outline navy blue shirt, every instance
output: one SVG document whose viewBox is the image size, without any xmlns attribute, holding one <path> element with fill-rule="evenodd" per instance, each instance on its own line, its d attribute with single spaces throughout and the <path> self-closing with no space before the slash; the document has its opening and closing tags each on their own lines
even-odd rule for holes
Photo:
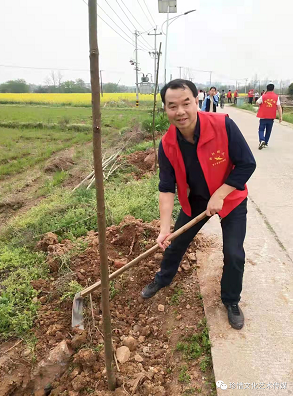
<svg viewBox="0 0 293 396">
<path fill-rule="evenodd" d="M 256 163 L 252 153 L 248 145 L 239 129 L 233 120 L 226 116 L 225 122 L 228 139 L 229 158 L 235 167 L 230 173 L 225 183 L 239 190 L 244 190 L 246 183 L 256 168 Z M 187 141 L 177 128 L 177 139 L 183 158 L 185 166 L 187 180 L 190 190 L 190 198 L 193 199 L 209 200 L 210 195 L 206 181 L 200 164 L 197 155 L 197 146 L 200 135 L 200 121 L 198 117 L 194 133 L 194 144 Z M 175 193 L 175 187 L 176 181 L 174 169 L 164 152 L 163 146 L 161 141 L 159 147 L 158 154 L 158 158 L 160 170 L 160 176 L 159 191 Z"/>
</svg>

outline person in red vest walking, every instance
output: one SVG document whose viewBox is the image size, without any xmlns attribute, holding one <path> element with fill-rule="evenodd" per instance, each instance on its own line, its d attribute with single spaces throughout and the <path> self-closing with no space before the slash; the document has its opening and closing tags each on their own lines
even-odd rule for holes
<svg viewBox="0 0 293 396">
<path fill-rule="evenodd" d="M 234 105 L 236 105 L 237 104 L 238 90 L 235 90 L 234 93 Z"/>
<path fill-rule="evenodd" d="M 198 232 L 211 216 L 219 214 L 223 236 L 224 267 L 221 282 L 221 299 L 228 312 L 228 319 L 231 326 L 236 329 L 241 329 L 244 324 L 244 315 L 239 306 L 245 259 L 243 244 L 246 232 L 247 192 L 246 182 L 255 170 L 256 164 L 252 153 L 238 127 L 226 114 L 198 111 L 198 90 L 192 82 L 187 80 L 178 79 L 169 82 L 161 91 L 162 102 L 171 124 L 167 132 L 163 137 L 159 146 L 158 156 L 160 169 L 159 196 L 160 218 L 160 233 L 156 241 L 164 251 L 160 272 L 156 274 L 155 279 L 142 290 L 141 294 L 144 299 L 152 298 L 161 288 L 169 285 L 176 274 L 182 258 L 192 240 Z M 175 239 L 171 244 L 167 239 L 171 231 L 171 221 L 174 204 L 175 190 L 176 185 L 181 209 L 175 225 L 175 231 L 205 210 L 207 217 Z"/>
<path fill-rule="evenodd" d="M 231 101 L 232 97 L 232 93 L 230 89 L 227 94 L 228 102 L 228 103 L 232 103 L 232 99 Z"/>
<path fill-rule="evenodd" d="M 273 125 L 277 110 L 279 114 L 279 122 L 282 123 L 282 110 L 280 102 L 278 95 L 274 93 L 274 84 L 268 84 L 266 93 L 265 93 L 258 99 L 256 103 L 260 106 L 257 115 L 258 118 L 260 118 L 259 129 L 259 150 L 263 149 L 268 147 L 268 143 L 270 138 Z"/>
<path fill-rule="evenodd" d="M 249 104 L 253 104 L 254 92 L 253 88 L 252 90 L 251 88 L 248 92 L 248 98 Z"/>
</svg>

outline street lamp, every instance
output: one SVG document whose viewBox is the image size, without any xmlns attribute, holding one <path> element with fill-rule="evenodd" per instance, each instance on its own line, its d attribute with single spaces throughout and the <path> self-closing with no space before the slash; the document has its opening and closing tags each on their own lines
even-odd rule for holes
<svg viewBox="0 0 293 396">
<path fill-rule="evenodd" d="M 166 75 L 167 69 L 166 71 L 167 59 L 167 53 L 168 35 L 168 29 L 170 24 L 180 17 L 191 13 L 197 11 L 195 10 L 191 10 L 179 15 L 169 19 L 169 6 L 168 9 L 167 20 L 163 22 L 162 26 L 161 27 L 162 32 L 166 35 L 165 44 L 165 51 L 164 70 L 164 84 L 166 84 Z M 164 33 L 163 29 L 163 25 L 167 22 L 166 33 Z"/>
</svg>

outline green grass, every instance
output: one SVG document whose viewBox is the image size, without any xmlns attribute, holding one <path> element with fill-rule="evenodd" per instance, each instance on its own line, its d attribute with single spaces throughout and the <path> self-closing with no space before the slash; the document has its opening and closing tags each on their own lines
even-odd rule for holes
<svg viewBox="0 0 293 396">
<path fill-rule="evenodd" d="M 6 176 L 21 172 L 51 157 L 53 153 L 54 153 L 77 144 L 85 143 L 91 140 L 91 133 L 81 132 L 75 132 L 48 130 L 43 130 L 39 131 L 35 130 L 22 130 L 16 129 L 0 128 L 0 179 Z"/>
<path fill-rule="evenodd" d="M 62 127 L 72 124 L 83 124 L 91 126 L 92 124 L 92 112 L 91 108 L 82 107 L 78 108 L 72 107 L 45 107 L 23 106 L 7 106 L 0 106 L 0 123 L 8 123 L 12 124 L 23 123 L 31 123 L 56 124 Z M 101 108 L 102 123 L 102 127 L 111 127 L 119 130 L 124 127 L 131 127 L 136 123 L 142 122 L 150 117 L 150 110 L 145 108 L 128 108 L 124 109 L 106 108 Z"/>
<path fill-rule="evenodd" d="M 180 301 L 180 299 L 183 294 L 183 290 L 179 288 L 175 288 L 174 292 L 171 298 L 170 303 L 172 305 L 178 305 Z"/>
<path fill-rule="evenodd" d="M 44 254 L 30 251 L 25 248 L 16 248 L 9 245 L 0 243 L 0 280 L 1 284 L 0 307 L 0 337 L 5 338 L 12 336 L 21 336 L 27 332 L 32 326 L 38 307 L 38 303 L 32 300 L 37 296 L 37 292 L 31 285 L 31 281 L 35 279 L 44 278 L 47 276 L 47 269 L 44 263 L 45 258 Z"/>
<path fill-rule="evenodd" d="M 290 123 L 293 123 L 293 113 L 289 112 L 288 113 L 284 112 L 283 116 L 283 120 Z"/>
<path fill-rule="evenodd" d="M 179 382 L 184 383 L 189 383 L 191 378 L 189 374 L 188 375 L 188 370 L 187 366 L 182 366 L 179 373 L 178 380 Z"/>
</svg>

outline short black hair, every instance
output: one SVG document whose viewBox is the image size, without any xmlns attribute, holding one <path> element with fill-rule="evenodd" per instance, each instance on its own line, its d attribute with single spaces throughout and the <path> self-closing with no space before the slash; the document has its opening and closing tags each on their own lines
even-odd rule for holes
<svg viewBox="0 0 293 396">
<path fill-rule="evenodd" d="M 210 90 L 213 89 L 217 90 L 218 89 L 214 86 L 213 85 L 210 89 Z"/>
<path fill-rule="evenodd" d="M 221 91 L 224 92 L 224 89 Z"/>
<path fill-rule="evenodd" d="M 274 84 L 268 84 L 267 87 L 267 91 L 273 91 L 274 89 Z"/>
<path fill-rule="evenodd" d="M 160 93 L 162 101 L 165 105 L 165 99 L 166 91 L 169 89 L 186 89 L 187 86 L 192 92 L 194 97 L 196 98 L 198 95 L 198 91 L 194 83 L 188 80 L 180 79 L 175 79 L 166 84 L 161 90 Z"/>
<path fill-rule="evenodd" d="M 200 88 L 200 91 L 198 92 L 203 92 Z"/>
</svg>

